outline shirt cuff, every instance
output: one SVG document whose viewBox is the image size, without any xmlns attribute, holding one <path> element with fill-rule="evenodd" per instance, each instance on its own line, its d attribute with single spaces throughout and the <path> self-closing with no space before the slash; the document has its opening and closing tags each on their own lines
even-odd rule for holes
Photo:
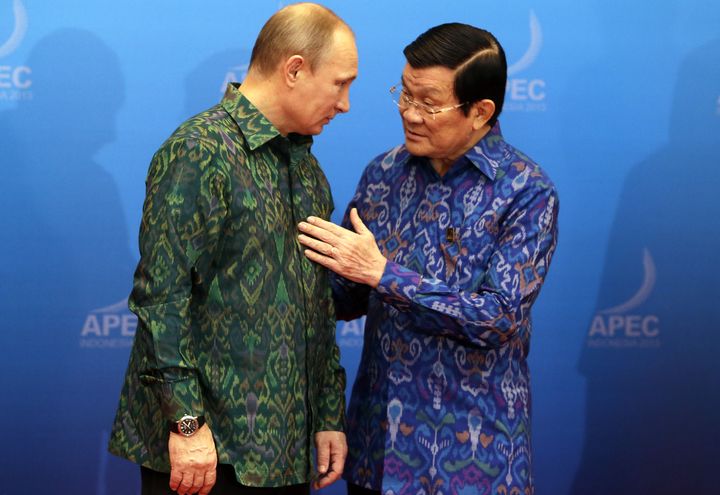
<svg viewBox="0 0 720 495">
<path fill-rule="evenodd" d="M 318 412 L 318 416 L 315 421 L 314 428 L 315 432 L 324 431 L 345 431 L 345 416 L 344 412 L 345 406 L 344 395 L 328 393 L 320 402 Z"/>
<path fill-rule="evenodd" d="M 178 378 L 171 378 L 166 376 L 162 378 L 151 375 L 141 375 L 140 378 L 142 383 L 146 386 L 152 387 L 161 407 L 163 418 L 167 420 L 176 421 L 185 415 L 198 416 L 204 415 L 204 407 L 201 396 L 197 376 L 189 376 Z"/>
<path fill-rule="evenodd" d="M 421 275 L 397 263 L 388 260 L 382 277 L 376 290 L 380 295 L 382 300 L 400 310 L 408 310 L 422 282 Z"/>
</svg>

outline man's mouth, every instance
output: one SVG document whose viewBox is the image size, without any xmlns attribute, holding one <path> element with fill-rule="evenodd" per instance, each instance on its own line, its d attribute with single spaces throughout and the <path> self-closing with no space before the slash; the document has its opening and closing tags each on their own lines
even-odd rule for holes
<svg viewBox="0 0 720 495">
<path fill-rule="evenodd" d="M 405 131 L 406 137 L 413 139 L 419 139 L 424 137 L 423 135 L 406 128 Z"/>
</svg>

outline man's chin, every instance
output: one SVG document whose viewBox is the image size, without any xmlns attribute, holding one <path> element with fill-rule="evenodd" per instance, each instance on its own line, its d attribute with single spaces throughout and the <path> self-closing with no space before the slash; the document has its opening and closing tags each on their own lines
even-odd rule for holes
<svg viewBox="0 0 720 495">
<path fill-rule="evenodd" d="M 305 129 L 300 132 L 298 132 L 298 134 L 306 136 L 316 136 L 322 133 L 322 132 L 324 128 L 323 126 L 313 126 L 315 127 L 310 127 Z"/>
<path fill-rule="evenodd" d="M 405 138 L 405 146 L 408 151 L 413 155 L 418 156 L 423 156 L 423 146 L 416 142 L 412 140 Z"/>
<path fill-rule="evenodd" d="M 327 119 L 310 128 L 308 134 L 311 135 L 318 135 L 322 133 L 322 132 L 325 128 L 330 122 L 330 121 L 331 120 Z"/>
</svg>

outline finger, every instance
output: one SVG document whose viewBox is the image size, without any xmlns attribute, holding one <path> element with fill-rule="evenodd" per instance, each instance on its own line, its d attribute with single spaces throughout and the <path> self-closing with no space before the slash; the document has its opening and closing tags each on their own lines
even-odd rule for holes
<svg viewBox="0 0 720 495">
<path fill-rule="evenodd" d="M 298 225 L 298 230 L 307 235 L 318 240 L 320 240 L 329 244 L 335 244 L 338 240 L 338 236 L 334 234 L 328 230 L 318 226 L 316 226 L 306 222 L 300 222 Z"/>
<path fill-rule="evenodd" d="M 183 478 L 183 473 L 179 469 L 175 468 L 171 468 L 169 486 L 172 491 L 177 491 Z"/>
<path fill-rule="evenodd" d="M 319 474 L 324 475 L 328 471 L 330 456 L 330 442 L 321 439 L 317 441 L 316 447 L 317 451 L 317 467 Z"/>
<path fill-rule="evenodd" d="M 196 473 L 193 479 L 192 487 L 191 488 L 189 492 L 189 493 L 196 494 L 204 487 L 205 474 L 200 473 Z"/>
<path fill-rule="evenodd" d="M 329 471 L 317 480 L 314 484 L 314 489 L 320 489 L 330 485 L 336 481 L 340 478 L 340 474 L 333 471 Z"/>
<path fill-rule="evenodd" d="M 213 469 L 205 473 L 203 488 L 199 491 L 199 495 L 208 495 L 216 482 L 217 476 L 216 469 Z"/>
<path fill-rule="evenodd" d="M 345 276 L 347 275 L 338 261 L 331 257 L 326 256 L 311 250 L 306 249 L 304 252 L 305 256 L 310 260 L 341 275 Z"/>
<path fill-rule="evenodd" d="M 327 243 L 308 236 L 304 234 L 301 234 L 297 237 L 300 243 L 317 252 L 326 256 L 331 256 L 333 247 Z"/>
<path fill-rule="evenodd" d="M 360 234 L 364 234 L 370 231 L 369 230 L 362 221 L 358 213 L 356 208 L 352 208 L 350 212 L 350 220 L 353 227 L 356 233 Z"/>
<path fill-rule="evenodd" d="M 185 472 L 183 476 L 181 483 L 177 490 L 178 495 L 188 495 L 193 493 L 191 490 L 193 486 L 194 474 Z"/>
<path fill-rule="evenodd" d="M 346 451 L 339 445 L 335 445 L 332 453 L 331 454 L 330 468 L 330 472 L 337 473 L 338 478 L 341 474 L 342 475 L 344 467 L 346 455 Z"/>
<path fill-rule="evenodd" d="M 318 217 L 311 216 L 307 218 L 307 223 L 324 230 L 328 232 L 337 236 L 341 236 L 349 231 L 341 226 Z"/>
</svg>

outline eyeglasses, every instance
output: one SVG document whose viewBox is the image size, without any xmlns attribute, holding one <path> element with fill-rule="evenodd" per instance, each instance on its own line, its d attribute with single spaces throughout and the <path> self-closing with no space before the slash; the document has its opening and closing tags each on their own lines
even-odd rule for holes
<svg viewBox="0 0 720 495">
<path fill-rule="evenodd" d="M 422 103 L 417 101 L 407 94 L 401 83 L 390 88 L 391 97 L 396 105 L 403 111 L 407 109 L 410 105 L 414 106 L 423 117 L 426 116 L 431 117 L 434 121 L 436 115 L 445 112 L 459 108 L 465 105 L 467 103 L 462 103 L 450 106 L 439 108 Z"/>
</svg>

